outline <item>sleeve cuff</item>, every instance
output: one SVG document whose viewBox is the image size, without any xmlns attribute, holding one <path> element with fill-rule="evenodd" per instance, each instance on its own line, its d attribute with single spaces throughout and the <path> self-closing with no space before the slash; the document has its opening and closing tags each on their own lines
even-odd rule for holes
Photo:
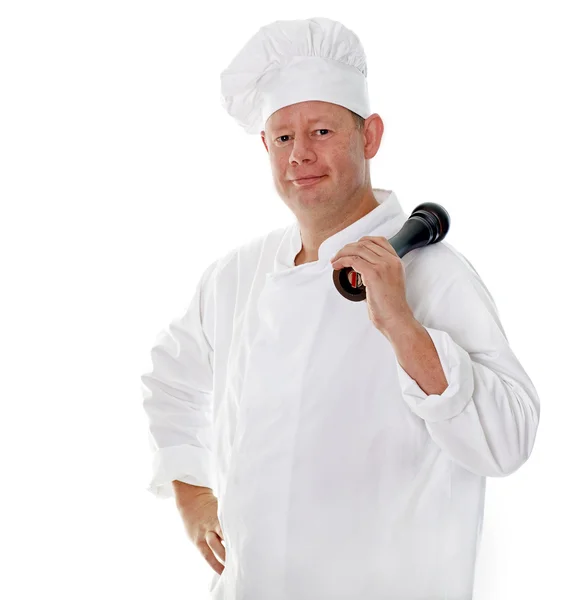
<svg viewBox="0 0 561 600">
<path fill-rule="evenodd" d="M 211 457 L 207 449 L 185 444 L 157 449 L 153 455 L 152 478 L 148 486 L 144 489 L 163 499 L 174 496 L 172 481 L 177 480 L 190 484 L 214 489 L 214 483 L 210 475 L 211 469 Z"/>
<path fill-rule="evenodd" d="M 425 327 L 433 342 L 437 352 L 445 374 L 448 386 L 441 394 L 425 394 L 414 379 L 403 369 L 396 357 L 395 361 L 403 398 L 414 413 L 427 422 L 437 422 L 453 418 L 463 411 L 472 398 L 474 389 L 473 367 L 469 353 L 455 342 L 447 332 L 433 328 Z"/>
</svg>

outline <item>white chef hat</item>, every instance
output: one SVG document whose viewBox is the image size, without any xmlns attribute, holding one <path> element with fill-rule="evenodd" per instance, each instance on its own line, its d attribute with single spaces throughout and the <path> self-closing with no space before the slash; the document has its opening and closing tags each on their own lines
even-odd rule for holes
<svg viewBox="0 0 561 600">
<path fill-rule="evenodd" d="M 260 133 L 271 114 L 283 107 L 300 102 L 316 100 L 328 102 L 343 106 L 365 118 L 370 116 L 367 76 L 366 56 L 359 38 L 350 30 L 340 23 L 326 18 L 317 17 L 304 20 L 277 21 L 263 27 L 250 39 L 221 74 L 221 103 L 230 115 L 250 134 Z"/>
</svg>

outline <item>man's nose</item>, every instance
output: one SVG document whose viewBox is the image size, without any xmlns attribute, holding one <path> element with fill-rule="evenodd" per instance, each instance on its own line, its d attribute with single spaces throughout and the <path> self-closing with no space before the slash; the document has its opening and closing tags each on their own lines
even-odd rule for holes
<svg viewBox="0 0 561 600">
<path fill-rule="evenodd" d="M 315 154 L 312 148 L 312 141 L 304 137 L 294 139 L 292 150 L 290 156 L 290 163 L 301 163 L 305 161 L 309 162 L 315 160 Z"/>
</svg>

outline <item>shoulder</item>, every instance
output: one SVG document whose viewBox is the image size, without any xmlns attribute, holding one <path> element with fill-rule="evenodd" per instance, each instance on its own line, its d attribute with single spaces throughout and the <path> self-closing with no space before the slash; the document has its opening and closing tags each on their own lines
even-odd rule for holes
<svg viewBox="0 0 561 600">
<path fill-rule="evenodd" d="M 477 271 L 470 261 L 457 249 L 453 245 L 446 241 L 443 241 L 413 250 L 409 254 L 413 255 L 411 259 L 407 264 L 407 272 L 413 277 L 421 278 L 432 280 L 439 279 L 445 279 L 460 275 L 477 275 Z"/>
<path fill-rule="evenodd" d="M 227 255 L 231 257 L 235 255 L 241 260 L 254 260 L 269 255 L 277 250 L 279 245 L 290 225 L 286 226 L 280 227 L 265 233 L 261 233 L 251 238 L 235 248 Z"/>
<path fill-rule="evenodd" d="M 475 267 L 466 256 L 450 243 L 445 240 L 434 244 L 413 250 L 409 254 L 414 254 L 406 265 L 406 274 L 407 288 L 418 297 L 424 297 L 430 304 L 434 304 L 443 298 L 450 299 L 454 298 L 459 299 L 465 295 L 476 297 L 494 306 L 494 301 L 489 291 Z"/>
<path fill-rule="evenodd" d="M 230 278 L 231 276 L 238 275 L 240 271 L 250 271 L 256 269 L 259 264 L 273 260 L 276 252 L 283 238 L 287 233 L 291 224 L 265 232 L 260 233 L 233 248 L 226 253 L 216 258 L 207 268 L 216 277 L 222 277 Z"/>
</svg>

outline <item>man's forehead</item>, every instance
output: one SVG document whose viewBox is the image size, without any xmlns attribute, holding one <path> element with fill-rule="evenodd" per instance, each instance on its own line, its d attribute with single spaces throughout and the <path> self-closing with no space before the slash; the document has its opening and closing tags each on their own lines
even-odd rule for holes
<svg viewBox="0 0 561 600">
<path fill-rule="evenodd" d="M 304 116 L 302 120 L 308 124 L 312 124 L 321 121 L 336 121 L 340 118 L 332 112 L 323 112 L 319 114 L 312 114 L 308 117 Z M 273 116 L 269 121 L 270 128 L 273 132 L 278 129 L 284 129 L 290 126 L 292 122 L 292 119 L 284 117 L 277 117 L 277 119 Z"/>
</svg>

